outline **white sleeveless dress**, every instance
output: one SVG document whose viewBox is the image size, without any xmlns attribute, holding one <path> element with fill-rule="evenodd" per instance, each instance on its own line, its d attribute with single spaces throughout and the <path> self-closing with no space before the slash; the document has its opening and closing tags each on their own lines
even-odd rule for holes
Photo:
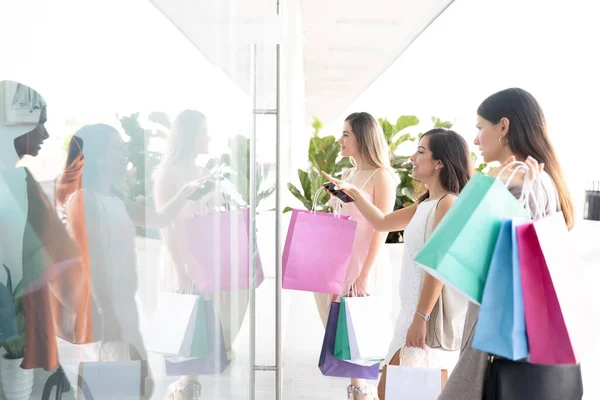
<svg viewBox="0 0 600 400">
<path fill-rule="evenodd" d="M 111 298 L 115 315 L 114 326 L 103 320 L 98 313 L 99 304 L 94 304 L 93 315 L 94 343 L 78 345 L 62 342 L 59 351 L 61 362 L 106 361 L 120 361 L 132 359 L 135 355 L 131 354 L 129 346 L 133 346 L 142 359 L 146 359 L 147 355 L 140 330 L 138 305 L 135 298 L 138 288 L 135 239 L 136 232 L 134 224 L 126 209 L 124 202 L 120 198 L 91 192 L 87 189 L 83 190 L 85 204 L 95 203 L 97 207 L 86 207 L 85 220 L 93 220 L 98 228 L 100 240 L 88 242 L 91 254 L 102 254 L 102 260 L 90 257 L 90 277 L 94 292 L 101 298 Z M 102 325 L 107 331 L 120 332 L 121 341 L 103 341 Z M 72 234 L 71 222 L 67 222 L 68 233 Z M 74 195 L 67 200 L 67 208 Z M 112 336 L 120 336 L 114 332 Z"/>
<path fill-rule="evenodd" d="M 385 363 L 388 364 L 397 351 L 405 346 L 407 332 L 411 325 L 418 305 L 425 276 L 425 271 L 416 264 L 415 258 L 424 245 L 426 224 L 429 214 L 437 205 L 440 200 L 424 201 L 419 205 L 413 217 L 404 232 L 404 248 L 401 268 L 399 289 L 400 303 L 400 311 L 397 319 L 393 337 Z M 413 348 L 404 349 L 402 360 L 402 366 L 441 368 L 452 369 L 459 357 L 459 351 L 452 352 L 426 347 L 425 349 Z"/>
</svg>

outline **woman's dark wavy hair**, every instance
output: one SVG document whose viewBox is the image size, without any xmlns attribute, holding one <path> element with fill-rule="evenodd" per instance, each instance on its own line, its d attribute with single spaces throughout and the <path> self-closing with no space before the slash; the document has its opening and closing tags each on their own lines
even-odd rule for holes
<svg viewBox="0 0 600 400">
<path fill-rule="evenodd" d="M 429 137 L 429 149 L 434 160 L 438 160 L 444 165 L 440 172 L 440 182 L 443 188 L 451 193 L 459 194 L 468 182 L 472 175 L 473 168 L 469 148 L 465 139 L 453 130 L 439 128 L 435 128 L 425 133 L 422 137 Z M 429 191 L 427 191 L 417 200 L 421 202 L 429 198 Z"/>
</svg>

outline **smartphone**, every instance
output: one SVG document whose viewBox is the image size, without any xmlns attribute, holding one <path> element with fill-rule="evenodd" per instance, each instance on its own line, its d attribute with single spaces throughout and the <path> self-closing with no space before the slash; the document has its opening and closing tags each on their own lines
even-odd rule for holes
<svg viewBox="0 0 600 400">
<path fill-rule="evenodd" d="M 323 186 L 331 193 L 341 200 L 346 203 L 353 202 L 354 200 L 351 196 L 342 190 L 336 190 L 335 188 L 335 184 L 331 182 L 326 182 Z"/>
<path fill-rule="evenodd" d="M 198 200 L 211 191 L 215 187 L 215 183 L 212 181 L 208 181 L 204 183 L 204 185 L 196 190 L 190 195 L 188 197 L 189 200 L 194 200 L 194 201 Z"/>
</svg>

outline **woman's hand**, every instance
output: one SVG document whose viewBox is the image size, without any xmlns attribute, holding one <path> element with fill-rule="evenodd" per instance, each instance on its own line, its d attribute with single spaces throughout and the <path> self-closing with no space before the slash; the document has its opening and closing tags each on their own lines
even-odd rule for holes
<svg viewBox="0 0 600 400">
<path fill-rule="evenodd" d="M 414 347 L 423 349 L 425 348 L 426 332 L 426 322 L 421 316 L 415 315 L 412 323 L 408 330 L 406 338 L 405 347 L 408 348 Z"/>
<path fill-rule="evenodd" d="M 191 294 L 195 292 L 195 288 L 193 280 L 187 272 L 186 268 L 182 271 L 177 271 L 177 293 L 184 294 Z"/>
<path fill-rule="evenodd" d="M 180 191 L 180 195 L 186 198 L 206 184 L 206 182 L 213 180 L 214 176 L 210 174 L 186 183 Z"/>
<path fill-rule="evenodd" d="M 367 291 L 368 278 L 361 275 L 359 275 L 359 276 L 354 282 L 351 286 L 350 290 L 352 291 L 352 295 L 355 296 L 360 297 L 369 296 L 368 289 Z"/>
<path fill-rule="evenodd" d="M 356 186 L 342 180 L 337 179 L 322 171 L 321 170 L 321 174 L 328 180 L 333 183 L 334 183 L 336 191 L 337 190 L 341 190 L 353 197 L 357 190 Z M 328 189 L 325 189 L 328 193 L 332 194 L 331 193 Z"/>
<path fill-rule="evenodd" d="M 517 169 L 518 171 L 514 175 L 511 181 L 517 184 L 523 184 L 525 173 L 520 165 L 509 165 L 516 161 L 515 156 L 511 156 L 503 162 L 500 166 L 490 171 L 489 176 L 496 177 L 502 172 L 500 179 L 506 182 L 513 174 Z M 544 163 L 540 163 L 530 155 L 524 162 L 527 166 L 529 177 L 532 181 L 538 180 L 544 168 Z"/>
</svg>

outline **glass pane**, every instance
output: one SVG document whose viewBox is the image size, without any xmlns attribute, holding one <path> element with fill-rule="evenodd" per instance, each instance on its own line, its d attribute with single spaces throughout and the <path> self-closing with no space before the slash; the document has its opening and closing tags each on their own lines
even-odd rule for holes
<svg viewBox="0 0 600 400">
<path fill-rule="evenodd" d="M 48 60 L 57 59 L 65 67 L 51 73 L 47 69 L 23 67 L 34 63 L 29 35 L 16 38 L 3 59 L 22 81 L 3 81 L 0 93 L 0 254 L 14 285 L 25 297 L 11 296 L 7 271 L 0 271 L 0 295 L 14 300 L 15 311 L 1 320 L 0 339 L 22 333 L 26 340 L 15 344 L 10 357 L 22 358 L 24 343 L 29 347 L 24 366 L 36 372 L 31 398 L 40 398 L 46 382 L 70 382 L 70 390 L 62 398 L 75 398 L 79 390 L 96 395 L 113 391 L 120 398 L 139 398 L 141 391 L 163 400 L 170 393 L 202 392 L 202 398 L 247 399 L 251 393 L 249 288 L 262 282 L 257 292 L 258 364 L 274 365 L 274 251 L 275 119 L 272 115 L 257 118 L 257 159 L 250 159 L 252 108 L 250 81 L 251 42 L 229 33 L 249 19 L 259 31 L 267 8 L 236 9 L 238 2 L 207 2 L 184 9 L 162 1 L 122 3 L 111 1 L 88 7 L 58 5 L 51 26 L 43 23 L 44 8 L 26 11 L 32 21 L 11 25 L 12 32 L 26 29 L 32 37 L 47 38 L 40 52 Z M 258 41 L 257 76 L 257 108 L 275 108 L 275 47 Z M 258 372 L 256 398 L 265 399 L 274 394 L 274 372 Z M 250 213 L 250 163 L 256 166 L 257 215 Z M 260 252 L 260 273 L 250 273 L 250 251 L 255 242 Z M 184 16 L 178 29 L 170 22 Z M 268 1 L 271 15 L 277 11 Z M 249 228 L 255 224 L 258 237 Z"/>
</svg>

